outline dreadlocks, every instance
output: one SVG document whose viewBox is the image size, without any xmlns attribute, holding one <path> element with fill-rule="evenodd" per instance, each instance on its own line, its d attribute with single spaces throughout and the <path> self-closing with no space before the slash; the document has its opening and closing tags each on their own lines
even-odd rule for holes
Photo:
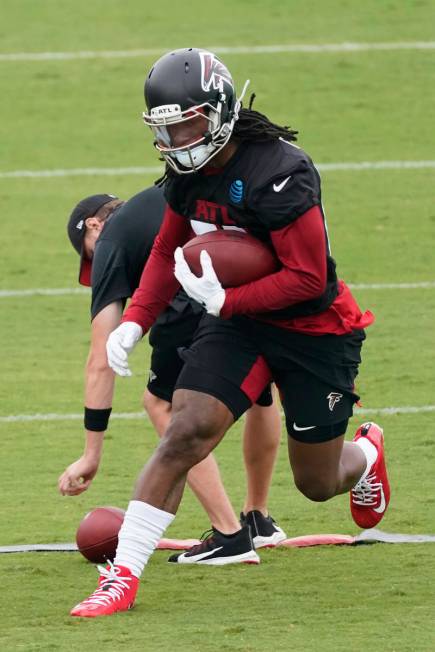
<svg viewBox="0 0 435 652">
<path fill-rule="evenodd" d="M 256 96 L 252 93 L 247 110 L 243 108 L 240 110 L 238 119 L 234 126 L 232 137 L 241 142 L 252 141 L 265 142 L 282 138 L 287 141 L 295 141 L 298 132 L 290 129 L 288 126 L 280 126 L 272 122 L 263 114 L 252 109 L 253 102 Z"/>
<path fill-rule="evenodd" d="M 250 97 L 248 108 L 241 108 L 239 112 L 239 116 L 234 126 L 231 137 L 240 142 L 252 141 L 261 142 L 266 142 L 281 138 L 289 142 L 297 140 L 297 136 L 298 132 L 293 130 L 287 126 L 280 126 L 272 122 L 263 114 L 252 109 L 255 96 L 254 92 Z M 165 183 L 167 179 L 178 175 L 171 167 L 166 164 L 164 174 L 154 183 L 160 187 Z"/>
</svg>

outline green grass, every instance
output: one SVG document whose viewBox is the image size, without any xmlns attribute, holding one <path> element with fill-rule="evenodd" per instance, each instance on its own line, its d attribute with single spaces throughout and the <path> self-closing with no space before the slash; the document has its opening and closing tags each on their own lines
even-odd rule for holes
<svg viewBox="0 0 435 652">
<path fill-rule="evenodd" d="M 95 570 L 76 553 L 0 555 L 3 605 L 0 611 L 0 650 L 83 650 L 93 646 L 107 650 L 263 652 L 268 650 L 429 652 L 434 649 L 435 556 L 432 545 L 380 545 L 264 551 L 260 567 L 180 568 L 166 565 L 167 553 L 157 551 L 146 571 L 134 612 L 90 623 L 70 619 L 68 609 L 95 587 Z M 411 41 L 434 40 L 435 9 L 432 2 L 384 0 L 319 2 L 224 0 L 212 7 L 199 2 L 163 6 L 137 0 L 2 1 L 1 52 L 116 50 L 223 45 Z M 300 131 L 300 142 L 317 162 L 433 159 L 434 50 L 225 56 L 239 88 L 250 77 L 258 109 Z M 159 163 L 141 121 L 143 78 L 154 57 L 68 61 L 0 62 L 0 79 L 4 100 L 0 106 L 0 171 L 95 167 L 154 166 Z M 81 453 L 82 433 L 80 421 L 0 423 L 2 510 L 0 520 L 0 545 L 72 541 L 82 514 L 99 504 L 126 506 L 137 473 L 154 448 L 156 437 L 147 420 L 112 420 L 100 471 L 88 493 L 71 500 L 57 495 L 56 480 L 63 468 Z M 323 196 L 333 248 L 340 275 L 350 283 L 393 283 L 435 281 L 433 189 L 435 170 L 324 171 Z M 2 357 L 0 416 L 19 414 L 81 413 L 83 368 L 89 341 L 89 298 L 78 296 L 0 298 Z M 110 192 L 126 198 L 152 182 L 153 176 L 99 176 L 0 180 L 3 248 L 0 263 L 1 289 L 74 287 L 78 260 L 65 238 L 66 217 L 75 203 L 88 193 Z M 433 405 L 433 381 L 435 298 L 433 289 L 387 290 L 356 290 L 359 305 L 376 313 L 376 323 L 369 330 L 358 385 L 365 408 Z M 378 417 L 384 427 L 393 494 L 382 529 L 405 533 L 434 532 L 435 452 L 433 412 Z M 271 511 L 290 536 L 323 532 L 356 533 L 345 495 L 323 504 L 310 503 L 294 489 L 283 438 L 270 498 Z M 245 497 L 239 423 L 216 450 L 224 481 L 236 510 Z M 132 356 L 133 378 L 118 381 L 114 412 L 139 412 L 149 351 L 145 343 Z M 198 536 L 209 524 L 189 491 L 169 534 L 175 537 Z M 349 427 L 349 435 L 363 417 L 356 416 Z"/>
</svg>

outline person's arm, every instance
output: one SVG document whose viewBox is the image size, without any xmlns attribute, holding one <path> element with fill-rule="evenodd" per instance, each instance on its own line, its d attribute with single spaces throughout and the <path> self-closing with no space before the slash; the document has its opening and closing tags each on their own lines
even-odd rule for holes
<svg viewBox="0 0 435 652">
<path fill-rule="evenodd" d="M 172 300 L 179 288 L 179 283 L 174 275 L 174 252 L 177 246 L 183 245 L 191 237 L 192 233 L 189 221 L 167 206 L 162 225 L 142 274 L 139 286 L 135 291 L 131 301 L 121 320 L 121 324 L 109 336 L 106 348 L 109 366 L 120 376 L 131 376 L 128 362 L 128 356 L 136 345 L 153 324 L 158 316 Z"/>
<path fill-rule="evenodd" d="M 210 256 L 203 250 L 200 255 L 203 276 L 198 277 L 192 273 L 179 247 L 175 254 L 175 274 L 188 295 L 203 305 L 208 313 L 225 319 L 235 314 L 255 314 L 268 312 L 279 309 L 320 296 L 325 289 L 327 280 L 326 249 L 326 237 L 322 214 L 320 208 L 315 206 L 290 224 L 281 229 L 271 232 L 271 238 L 276 254 L 283 266 L 280 270 L 257 281 L 234 288 L 223 289 L 213 268 Z"/>
<path fill-rule="evenodd" d="M 179 284 L 174 275 L 174 252 L 177 246 L 181 246 L 187 242 L 192 235 L 190 223 L 187 219 L 175 212 L 171 207 L 167 205 L 162 225 L 156 238 L 148 260 L 143 271 L 139 285 L 135 291 L 129 305 L 122 318 L 122 323 L 129 322 L 134 322 L 142 328 L 143 334 L 147 332 L 157 317 L 172 300 L 179 288 Z"/>
<path fill-rule="evenodd" d="M 271 239 L 275 252 L 283 267 L 278 272 L 251 283 L 226 290 L 224 304 L 220 312 L 220 317 L 227 318 L 234 314 L 251 314 L 268 312 L 279 309 L 320 296 L 325 289 L 327 280 L 326 257 L 327 243 L 323 215 L 319 206 L 313 206 L 296 220 L 283 228 L 271 232 Z"/>
<path fill-rule="evenodd" d="M 122 313 L 122 305 L 119 300 L 108 305 L 100 311 L 92 321 L 91 342 L 85 370 L 85 407 L 91 410 L 107 410 L 111 408 L 114 389 L 114 381 L 115 375 L 108 365 L 106 351 L 106 343 L 109 335 L 119 324 Z M 102 453 L 105 430 L 93 430 L 85 428 L 85 440 L 84 451 L 81 457 L 66 468 L 58 480 L 59 491 L 64 495 L 77 495 L 88 489 L 98 470 Z"/>
</svg>

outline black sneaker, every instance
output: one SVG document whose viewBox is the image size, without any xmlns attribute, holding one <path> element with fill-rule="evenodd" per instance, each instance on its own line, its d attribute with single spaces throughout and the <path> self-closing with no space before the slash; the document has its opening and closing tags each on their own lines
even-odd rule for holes
<svg viewBox="0 0 435 652">
<path fill-rule="evenodd" d="M 255 548 L 270 547 L 274 547 L 276 546 L 287 538 L 287 536 L 283 530 L 277 525 L 275 521 L 270 515 L 266 517 L 259 511 L 255 510 L 249 512 L 245 515 L 242 511 L 240 515 L 240 522 L 242 526 L 250 525 L 250 526 Z"/>
<path fill-rule="evenodd" d="M 168 560 L 169 562 L 187 564 L 192 564 L 223 565 L 233 563 L 247 563 L 256 564 L 260 563 L 260 559 L 255 550 L 252 539 L 249 526 L 243 526 L 239 531 L 232 535 L 225 535 L 214 528 L 204 533 L 201 537 L 202 541 L 184 553 L 172 555 Z"/>
</svg>

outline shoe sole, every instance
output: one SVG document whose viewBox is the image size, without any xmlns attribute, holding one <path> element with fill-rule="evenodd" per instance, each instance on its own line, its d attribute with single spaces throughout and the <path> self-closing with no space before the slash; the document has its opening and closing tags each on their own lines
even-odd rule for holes
<svg viewBox="0 0 435 652">
<path fill-rule="evenodd" d="M 282 532 L 277 532 L 272 535 L 265 537 L 259 535 L 253 538 L 254 547 L 257 549 L 262 548 L 273 548 L 279 545 L 283 541 L 287 538 L 286 534 Z"/>
<path fill-rule="evenodd" d="M 74 609 L 70 612 L 70 616 L 74 617 L 85 618 L 94 618 L 106 616 L 111 616 L 117 613 L 122 613 L 122 612 L 130 610 L 134 608 L 134 602 L 124 609 L 119 609 L 113 612 L 109 613 L 105 613 L 101 614 L 102 613 L 89 612 L 81 614 L 82 613 L 73 613 Z"/>
<path fill-rule="evenodd" d="M 260 559 L 254 550 L 249 552 L 229 557 L 218 557 L 207 559 L 201 559 L 196 561 L 193 557 L 181 557 L 174 563 L 182 564 L 211 565 L 215 566 L 226 565 L 234 563 L 260 564 Z"/>
</svg>

